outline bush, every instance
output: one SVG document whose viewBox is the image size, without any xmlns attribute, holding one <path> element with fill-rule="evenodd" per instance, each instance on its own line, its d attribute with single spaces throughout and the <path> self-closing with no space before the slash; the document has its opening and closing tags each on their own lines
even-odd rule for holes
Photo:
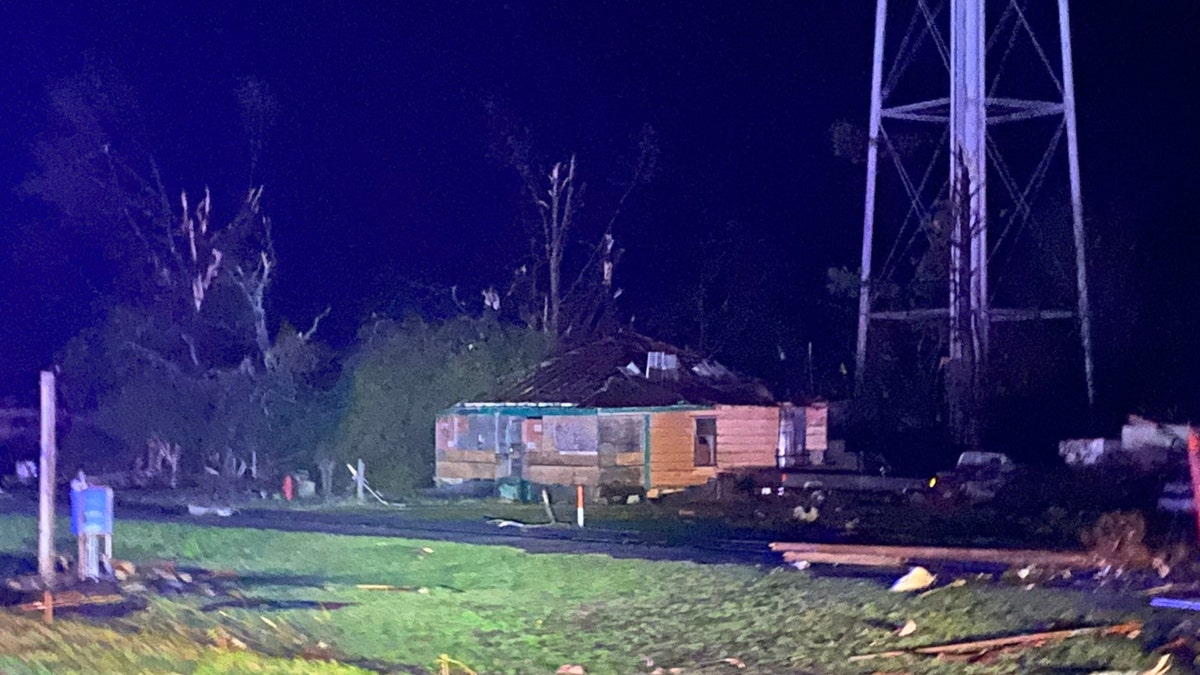
<svg viewBox="0 0 1200 675">
<path fill-rule="evenodd" d="M 471 319 L 463 317 L 433 325 L 415 318 L 400 322 L 385 319 L 374 321 L 361 330 L 359 351 L 347 370 L 350 378 L 350 405 L 332 454 L 341 462 L 365 461 L 368 481 L 377 489 L 406 496 L 430 485 L 434 471 L 434 426 L 437 413 L 457 403 L 487 398 L 505 377 L 524 372 L 541 361 L 548 351 L 545 335 L 526 328 L 508 326 L 489 319 Z"/>
</svg>

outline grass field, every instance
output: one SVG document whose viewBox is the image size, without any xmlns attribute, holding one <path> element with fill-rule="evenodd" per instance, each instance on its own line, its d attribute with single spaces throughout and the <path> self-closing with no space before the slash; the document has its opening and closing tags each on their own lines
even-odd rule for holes
<svg viewBox="0 0 1200 675">
<path fill-rule="evenodd" d="M 885 579 L 820 577 L 792 570 L 612 559 L 605 556 L 533 555 L 514 549 L 391 539 L 208 528 L 179 524 L 118 523 L 115 555 L 137 562 L 171 557 L 183 565 L 238 572 L 235 590 L 167 596 L 150 591 L 148 608 L 122 618 L 90 619 L 63 614 L 51 627 L 13 610 L 0 610 L 0 673 L 264 673 L 439 672 L 438 658 L 444 654 L 462 665 L 447 664 L 448 672 L 553 673 L 561 664 L 582 664 L 589 673 L 637 674 L 678 667 L 685 673 L 1085 673 L 1094 670 L 1134 670 L 1154 664 L 1144 642 L 1154 639 L 1153 630 L 1138 640 L 1088 637 L 996 657 L 988 663 L 944 663 L 911 656 L 860 663 L 846 661 L 852 654 L 1053 627 L 1152 619 L 1144 598 L 975 583 L 922 596 L 887 593 Z M 24 517 L 1 517 L 0 558 L 12 562 L 32 555 L 36 523 Z M 917 632 L 900 639 L 892 630 L 911 618 Z M 356 588 L 360 584 L 387 584 L 405 590 L 379 591 Z M 337 658 L 340 664 L 315 661 L 314 657 Z"/>
</svg>

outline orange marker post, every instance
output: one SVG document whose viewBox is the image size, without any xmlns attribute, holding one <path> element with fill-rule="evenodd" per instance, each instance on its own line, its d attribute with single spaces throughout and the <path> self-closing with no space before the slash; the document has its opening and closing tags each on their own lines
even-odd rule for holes
<svg viewBox="0 0 1200 675">
<path fill-rule="evenodd" d="M 580 484 L 576 486 L 576 506 L 577 524 L 580 528 L 584 527 L 584 486 Z"/>
<path fill-rule="evenodd" d="M 1200 434 L 1195 427 L 1188 425 L 1187 451 L 1193 498 L 1193 508 L 1196 512 L 1198 540 L 1200 544 Z"/>
</svg>

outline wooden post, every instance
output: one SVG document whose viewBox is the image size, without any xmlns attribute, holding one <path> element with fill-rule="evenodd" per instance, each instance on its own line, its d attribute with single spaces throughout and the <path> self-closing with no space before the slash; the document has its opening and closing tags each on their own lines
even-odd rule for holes
<svg viewBox="0 0 1200 675">
<path fill-rule="evenodd" d="M 357 501 L 361 503 L 364 501 L 365 471 L 364 461 L 360 458 L 357 464 L 357 472 L 355 477 L 356 481 L 356 487 Z"/>
<path fill-rule="evenodd" d="M 334 470 L 336 465 L 333 460 L 327 458 L 320 461 L 318 466 L 320 474 L 322 495 L 325 500 L 330 500 L 332 493 L 332 479 Z"/>
<path fill-rule="evenodd" d="M 45 607 L 45 621 L 50 622 L 54 618 L 49 589 L 53 588 L 55 577 L 54 556 L 55 496 L 56 474 L 56 401 L 54 372 L 44 370 L 40 375 L 40 438 L 38 570 L 47 590 L 44 595 Z"/>
</svg>

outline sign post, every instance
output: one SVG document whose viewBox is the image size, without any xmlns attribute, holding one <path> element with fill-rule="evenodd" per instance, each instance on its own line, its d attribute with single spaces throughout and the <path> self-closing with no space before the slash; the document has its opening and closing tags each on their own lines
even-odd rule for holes
<svg viewBox="0 0 1200 675">
<path fill-rule="evenodd" d="M 48 623 L 53 620 L 53 610 L 50 595 L 55 580 L 54 555 L 55 496 L 56 474 L 56 406 L 55 377 L 53 371 L 41 371 L 40 376 L 40 438 L 38 570 L 46 590 L 44 594 L 45 618 Z"/>
</svg>

